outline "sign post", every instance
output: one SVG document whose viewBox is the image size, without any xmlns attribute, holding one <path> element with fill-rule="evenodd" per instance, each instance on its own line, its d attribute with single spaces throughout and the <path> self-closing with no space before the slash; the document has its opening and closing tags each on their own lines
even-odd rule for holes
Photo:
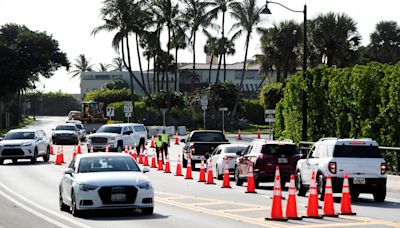
<svg viewBox="0 0 400 228">
<path fill-rule="evenodd" d="M 112 107 L 108 106 L 107 108 L 106 106 L 106 116 L 110 118 L 110 122 L 112 119 L 113 116 L 114 118 L 114 107 Z"/>
<path fill-rule="evenodd" d="M 265 122 L 268 122 L 270 133 L 270 140 L 273 140 L 272 125 L 272 123 L 274 123 L 276 119 L 275 118 L 276 111 L 273 109 L 269 109 L 265 110 Z"/>
<path fill-rule="evenodd" d="M 130 118 L 132 117 L 133 107 L 132 102 L 130 101 L 124 101 L 124 110 L 125 116 L 127 119 L 128 124 L 130 122 L 129 119 Z"/>
<path fill-rule="evenodd" d="M 228 111 L 228 108 L 226 107 L 221 107 L 220 106 L 219 111 L 222 111 L 222 130 L 224 133 L 225 128 L 224 130 L 224 115 L 225 111 Z"/>
<path fill-rule="evenodd" d="M 202 106 L 203 114 L 203 128 L 206 129 L 206 120 L 205 116 L 208 104 L 208 97 L 206 96 L 202 96 L 200 100 L 201 106 Z"/>
</svg>

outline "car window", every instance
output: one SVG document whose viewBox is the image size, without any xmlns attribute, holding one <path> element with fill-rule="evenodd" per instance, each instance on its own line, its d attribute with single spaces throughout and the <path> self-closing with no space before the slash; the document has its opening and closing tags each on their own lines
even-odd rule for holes
<svg viewBox="0 0 400 228">
<path fill-rule="evenodd" d="M 248 147 L 244 146 L 239 146 L 241 147 L 227 147 L 224 149 L 224 153 L 233 154 L 235 154 L 240 151 L 242 152 Z"/>
<path fill-rule="evenodd" d="M 82 125 L 80 124 L 75 124 L 75 126 L 79 129 L 83 129 Z"/>
<path fill-rule="evenodd" d="M 11 140 L 28 139 L 35 139 L 35 132 L 8 132 L 4 138 L 4 140 Z"/>
<path fill-rule="evenodd" d="M 196 132 L 192 137 L 191 141 L 196 142 L 194 141 L 201 142 L 221 142 L 225 141 L 225 138 L 223 134 L 218 132 Z"/>
<path fill-rule="evenodd" d="M 103 126 L 99 128 L 97 132 L 100 133 L 113 133 L 120 134 L 121 132 L 121 127 L 113 126 Z"/>
<path fill-rule="evenodd" d="M 262 147 L 261 152 L 262 154 L 273 155 L 289 155 L 300 154 L 296 145 L 288 144 L 264 144 Z"/>
<path fill-rule="evenodd" d="M 217 155 L 221 154 L 221 149 L 217 150 L 215 155 Z"/>
<path fill-rule="evenodd" d="M 361 146 L 341 145 L 336 145 L 334 151 L 333 156 L 336 157 L 346 157 L 365 158 L 382 158 L 378 146 Z"/>
<path fill-rule="evenodd" d="M 76 131 L 76 127 L 73 125 L 59 125 L 54 129 L 57 130 L 63 130 L 72 131 Z"/>
<path fill-rule="evenodd" d="M 144 126 L 133 126 L 134 131 L 137 132 L 145 132 L 146 130 Z"/>
<path fill-rule="evenodd" d="M 84 158 L 81 158 L 79 164 L 78 173 L 97 172 L 103 172 L 124 171 L 136 171 L 134 172 L 140 171 L 140 170 L 136 163 L 135 163 L 131 157 L 88 157 Z"/>
<path fill-rule="evenodd" d="M 69 168 L 76 170 L 75 169 L 75 158 L 73 158 L 70 163 L 68 167 Z"/>
<path fill-rule="evenodd" d="M 47 137 L 46 133 L 42 130 L 39 132 L 43 135 L 42 136 L 46 138 Z"/>
<path fill-rule="evenodd" d="M 249 153 L 249 150 L 250 152 L 252 147 L 250 144 L 244 151 L 242 154 L 245 155 Z"/>
<path fill-rule="evenodd" d="M 321 145 L 316 145 L 313 151 L 312 152 L 311 157 L 314 158 L 319 158 L 319 152 Z"/>
<path fill-rule="evenodd" d="M 130 131 L 132 130 L 128 127 L 124 127 L 123 130 L 123 134 L 128 133 L 126 132 Z"/>
</svg>

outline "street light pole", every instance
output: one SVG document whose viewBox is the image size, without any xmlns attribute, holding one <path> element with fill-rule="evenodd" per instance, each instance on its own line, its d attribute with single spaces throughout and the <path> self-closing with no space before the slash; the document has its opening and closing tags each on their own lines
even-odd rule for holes
<svg viewBox="0 0 400 228">
<path fill-rule="evenodd" d="M 305 3 L 303 11 L 293 10 L 280 3 L 266 0 L 266 4 L 265 7 L 262 11 L 261 13 L 264 14 L 271 14 L 271 12 L 269 8 L 268 7 L 268 3 L 276 4 L 290 11 L 297 13 L 304 13 L 303 32 L 303 76 L 303 81 L 305 81 L 307 86 L 306 76 L 307 66 L 307 55 L 308 57 L 307 49 L 308 51 L 307 44 L 307 7 Z M 307 120 L 307 113 L 308 101 L 306 87 L 302 92 L 302 139 L 303 141 L 307 141 L 307 127 L 308 129 Z"/>
</svg>

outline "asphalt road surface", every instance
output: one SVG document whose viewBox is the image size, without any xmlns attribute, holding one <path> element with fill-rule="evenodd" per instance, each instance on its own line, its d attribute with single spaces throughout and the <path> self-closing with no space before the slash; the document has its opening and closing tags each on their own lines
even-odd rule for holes
<svg viewBox="0 0 400 228">
<path fill-rule="evenodd" d="M 58 184 L 62 174 L 72 157 L 73 146 L 64 146 L 66 164 L 59 166 L 54 165 L 55 158 L 53 154 L 49 163 L 45 163 L 39 158 L 38 164 L 30 164 L 28 160 L 22 160 L 15 164 L 5 160 L 5 165 L 0 166 L 0 228 L 13 227 L 119 227 L 169 227 L 174 228 L 203 227 L 311 227 L 400 227 L 400 196 L 389 193 L 385 203 L 375 203 L 370 195 L 361 193 L 359 201 L 353 202 L 353 211 L 358 214 L 354 216 L 341 216 L 337 218 L 311 219 L 306 218 L 300 221 L 279 222 L 266 221 L 265 217 L 269 216 L 272 203 L 272 183 L 261 184 L 256 194 L 245 194 L 246 182 L 243 187 L 235 186 L 232 178 L 231 185 L 233 189 L 221 189 L 222 181 L 216 181 L 217 185 L 208 185 L 196 182 L 200 173 L 193 171 L 194 180 L 189 180 L 152 169 L 148 174 L 155 189 L 155 213 L 150 216 L 144 216 L 138 211 L 96 211 L 88 213 L 84 218 L 75 218 L 71 214 L 59 211 L 58 206 Z M 42 128 L 50 135 L 51 130 L 56 124 L 65 122 L 66 117 L 38 117 L 36 122 L 29 128 Z M 182 145 L 175 145 L 172 141 L 170 151 L 172 170 L 174 174 L 177 156 L 182 150 Z M 297 197 L 299 214 L 305 214 L 307 201 L 306 197 Z M 340 208 L 340 194 L 335 196 L 335 210 Z M 287 196 L 287 189 L 283 189 L 283 195 Z M 281 203 L 286 207 L 286 199 Z M 230 141 L 236 142 L 233 136 Z M 249 141 L 239 141 L 244 144 Z M 85 146 L 82 151 L 87 151 Z"/>
</svg>

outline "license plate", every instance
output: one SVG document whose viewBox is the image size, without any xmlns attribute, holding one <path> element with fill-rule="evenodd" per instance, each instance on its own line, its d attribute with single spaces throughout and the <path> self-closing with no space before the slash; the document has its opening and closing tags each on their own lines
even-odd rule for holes
<svg viewBox="0 0 400 228">
<path fill-rule="evenodd" d="M 353 184 L 365 184 L 366 182 L 365 178 L 354 178 L 353 180 Z"/>
<path fill-rule="evenodd" d="M 278 158 L 278 163 L 288 163 L 288 159 L 286 158 Z"/>
<path fill-rule="evenodd" d="M 111 201 L 115 202 L 118 201 L 126 201 L 126 195 L 124 194 L 111 194 Z"/>
</svg>

